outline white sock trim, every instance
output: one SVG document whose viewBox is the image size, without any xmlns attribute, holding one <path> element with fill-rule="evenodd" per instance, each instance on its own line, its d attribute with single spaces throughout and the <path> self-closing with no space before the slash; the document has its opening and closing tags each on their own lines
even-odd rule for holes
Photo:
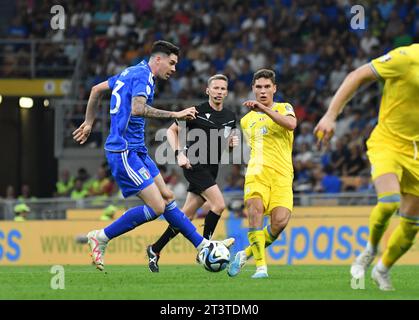
<svg viewBox="0 0 419 320">
<path fill-rule="evenodd" d="M 106 242 L 110 241 L 109 240 L 109 239 L 106 235 L 104 231 L 104 229 L 101 229 L 98 234 L 98 240 Z"/>
<path fill-rule="evenodd" d="M 256 272 L 267 272 L 267 267 L 266 265 L 264 266 L 260 266 L 256 268 Z"/>
<path fill-rule="evenodd" d="M 383 264 L 382 259 L 380 259 L 377 265 L 377 269 L 379 272 L 386 273 L 389 271 L 389 268 L 388 268 Z"/>
<path fill-rule="evenodd" d="M 202 242 L 198 245 L 196 249 L 199 251 L 209 242 L 209 240 L 205 238 L 203 238 Z"/>
</svg>

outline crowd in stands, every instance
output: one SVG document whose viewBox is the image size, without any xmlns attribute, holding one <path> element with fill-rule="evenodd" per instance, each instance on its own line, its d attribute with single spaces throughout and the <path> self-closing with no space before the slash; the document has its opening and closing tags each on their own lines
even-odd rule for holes
<svg viewBox="0 0 419 320">
<path fill-rule="evenodd" d="M 17 14 L 6 34 L 8 38 L 48 38 L 57 41 L 65 39 L 79 39 L 84 45 L 84 62 L 82 72 L 82 84 L 77 93 L 77 99 L 87 100 L 91 86 L 148 57 L 153 42 L 161 38 L 179 44 L 181 51 L 177 71 L 170 80 L 158 82 L 156 100 L 173 99 L 187 103 L 190 99 L 206 100 L 205 89 L 207 77 L 217 73 L 228 75 L 230 91 L 225 105 L 234 110 L 240 119 L 246 111 L 240 104 L 251 97 L 251 82 L 253 73 L 262 66 L 274 69 L 277 76 L 277 88 L 276 101 L 289 101 L 294 107 L 299 124 L 296 130 L 293 157 L 295 171 L 294 192 L 299 193 L 356 191 L 367 192 L 372 191 L 365 142 L 376 123 L 380 97 L 380 85 L 372 85 L 348 106 L 338 122 L 335 136 L 329 146 L 319 149 L 312 133 L 314 126 L 326 109 L 334 93 L 349 71 L 358 67 L 398 46 L 419 42 L 419 3 L 412 0 L 375 0 L 371 1 L 331 0 L 320 1 L 266 0 L 217 0 L 203 1 L 161 0 L 82 1 L 70 0 L 64 4 L 67 16 L 66 29 L 57 31 L 50 28 L 50 7 L 54 1 L 47 1 L 26 11 L 28 1 L 17 1 Z M 83 174 L 75 178 L 71 187 L 65 190 L 64 195 L 80 197 L 98 193 L 113 194 L 116 188 L 113 180 L 99 172 L 96 184 L 89 187 Z M 237 190 L 243 187 L 244 166 L 233 166 L 232 172 L 224 180 L 226 190 Z M 353 14 L 350 7 L 360 3 L 365 9 L 365 29 L 352 29 L 350 25 Z M 79 104 L 67 114 L 70 132 L 79 125 L 83 118 L 85 105 Z M 177 172 L 170 174 L 168 180 L 180 194 L 185 192 L 186 186 Z M 148 138 L 152 143 L 155 130 L 169 124 L 150 120 L 147 133 Z M 70 44 L 62 49 L 68 60 L 74 59 L 74 51 Z M 91 146 L 100 148 L 104 140 L 97 134 L 92 137 Z"/>
</svg>

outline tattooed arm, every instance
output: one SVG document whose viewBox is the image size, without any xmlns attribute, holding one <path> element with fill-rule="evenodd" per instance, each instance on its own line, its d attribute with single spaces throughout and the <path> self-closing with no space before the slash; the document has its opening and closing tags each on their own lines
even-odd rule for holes
<svg viewBox="0 0 419 320">
<path fill-rule="evenodd" d="M 195 119 L 195 115 L 197 112 L 195 107 L 188 108 L 178 112 L 162 110 L 160 109 L 154 108 L 146 104 L 146 98 L 142 96 L 135 96 L 132 100 L 132 109 L 131 113 L 135 116 L 141 116 L 147 118 L 175 118 L 181 120 L 191 119 Z"/>
</svg>

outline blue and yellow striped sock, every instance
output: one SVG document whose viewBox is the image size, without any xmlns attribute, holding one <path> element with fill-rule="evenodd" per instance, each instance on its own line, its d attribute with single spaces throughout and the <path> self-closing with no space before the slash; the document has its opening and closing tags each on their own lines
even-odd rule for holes
<svg viewBox="0 0 419 320">
<path fill-rule="evenodd" d="M 400 205 L 400 193 L 388 192 L 378 194 L 378 201 L 376 205 L 373 209 L 370 216 L 369 223 L 370 234 L 369 239 L 369 244 L 373 251 L 376 251 L 379 243 L 384 233 L 388 226 L 391 216 L 399 209 Z"/>
</svg>

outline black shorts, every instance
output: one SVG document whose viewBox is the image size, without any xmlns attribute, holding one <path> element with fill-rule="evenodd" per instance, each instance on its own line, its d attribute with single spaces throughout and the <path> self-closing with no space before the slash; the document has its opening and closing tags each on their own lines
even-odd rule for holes
<svg viewBox="0 0 419 320">
<path fill-rule="evenodd" d="M 183 169 L 184 175 L 189 184 L 187 191 L 200 195 L 204 191 L 214 185 L 216 185 L 216 179 L 218 172 L 218 165 L 195 165 L 190 169 Z"/>
</svg>

